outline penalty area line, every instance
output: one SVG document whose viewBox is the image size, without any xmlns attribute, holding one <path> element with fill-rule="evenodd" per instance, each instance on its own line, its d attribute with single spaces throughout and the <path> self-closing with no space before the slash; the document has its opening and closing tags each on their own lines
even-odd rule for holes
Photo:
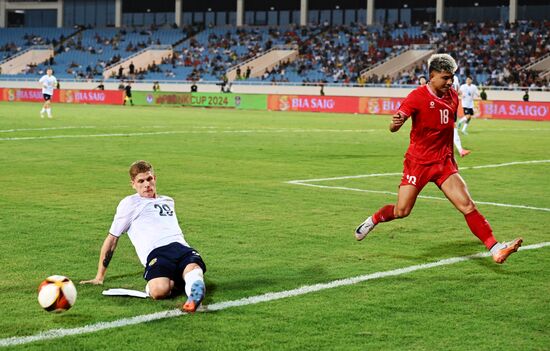
<svg viewBox="0 0 550 351">
<path fill-rule="evenodd" d="M 234 307 L 238 307 L 273 301 L 339 287 L 352 285 L 371 280 L 400 275 L 431 268 L 454 264 L 479 258 L 491 256 L 489 252 L 482 252 L 476 254 L 445 259 L 429 263 L 410 266 L 402 268 L 337 280 L 330 282 L 304 286 L 290 290 L 263 294 L 230 301 L 220 302 L 205 306 L 199 312 L 218 311 Z M 0 339 L 0 347 L 12 346 L 26 344 L 33 342 L 62 338 L 68 336 L 92 333 L 100 331 L 144 323 L 152 321 L 176 317 L 187 314 L 177 309 L 160 312 L 121 319 L 109 322 L 101 322 L 76 328 L 64 329 L 55 329 L 28 336 Z M 537 243 L 519 248 L 521 250 L 532 250 L 550 246 L 550 242 Z"/>
</svg>

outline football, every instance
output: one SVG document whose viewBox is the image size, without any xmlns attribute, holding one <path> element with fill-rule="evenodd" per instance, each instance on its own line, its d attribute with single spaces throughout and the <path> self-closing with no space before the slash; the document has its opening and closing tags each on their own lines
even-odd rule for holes
<svg viewBox="0 0 550 351">
<path fill-rule="evenodd" d="M 67 277 L 58 275 L 54 275 L 45 279 L 38 287 L 38 302 L 43 309 L 49 312 L 62 312 L 71 308 L 76 301 L 77 293 L 76 289 L 72 281 Z"/>
</svg>

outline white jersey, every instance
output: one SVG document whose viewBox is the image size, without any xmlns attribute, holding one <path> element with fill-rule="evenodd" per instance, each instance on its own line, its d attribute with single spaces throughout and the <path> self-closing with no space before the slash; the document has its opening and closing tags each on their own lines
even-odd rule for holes
<svg viewBox="0 0 550 351">
<path fill-rule="evenodd" d="M 460 87 L 460 85 L 459 78 L 455 75 L 453 78 L 452 88 L 453 87 L 458 93 L 458 91 Z"/>
<path fill-rule="evenodd" d="M 114 219 L 109 232 L 112 235 L 119 237 L 126 231 L 131 241 L 142 264 L 145 266 L 149 253 L 156 248 L 176 242 L 189 246 L 184 237 L 176 216 L 175 209 L 174 200 L 167 196 L 159 196 L 156 198 L 145 198 L 136 193 L 123 199 L 118 205 Z"/>
<path fill-rule="evenodd" d="M 474 101 L 473 103 L 474 97 L 480 96 L 479 95 L 478 90 L 476 86 L 477 85 L 472 84 L 470 85 L 464 84 L 460 86 L 460 91 L 462 100 L 462 104 L 463 108 L 474 108 Z"/>
<path fill-rule="evenodd" d="M 43 84 L 42 85 L 42 93 L 44 94 L 53 95 L 54 88 L 57 84 L 57 81 L 54 75 L 51 76 L 45 75 L 40 78 L 39 83 Z"/>
</svg>

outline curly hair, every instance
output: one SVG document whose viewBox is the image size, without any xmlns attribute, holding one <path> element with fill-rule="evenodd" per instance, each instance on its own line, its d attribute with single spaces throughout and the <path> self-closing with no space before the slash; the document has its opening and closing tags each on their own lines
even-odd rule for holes
<svg viewBox="0 0 550 351">
<path fill-rule="evenodd" d="M 447 54 L 433 54 L 428 60 L 428 70 L 431 74 L 432 71 L 443 72 L 449 72 L 454 74 L 457 69 L 457 64 L 455 60 L 451 56 Z"/>
</svg>

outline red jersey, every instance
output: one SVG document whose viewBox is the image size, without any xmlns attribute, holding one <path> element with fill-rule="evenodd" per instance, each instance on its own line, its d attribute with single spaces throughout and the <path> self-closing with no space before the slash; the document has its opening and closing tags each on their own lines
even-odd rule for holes
<svg viewBox="0 0 550 351">
<path fill-rule="evenodd" d="M 453 157 L 453 133 L 455 118 L 458 108 L 458 94 L 454 89 L 450 89 L 442 98 L 436 96 L 426 84 L 417 88 L 408 95 L 401 105 L 398 110 L 401 114 L 412 118 L 412 128 L 410 134 L 410 145 L 404 157 L 417 163 L 424 164 L 436 163 L 444 160 L 449 156 Z"/>
</svg>

